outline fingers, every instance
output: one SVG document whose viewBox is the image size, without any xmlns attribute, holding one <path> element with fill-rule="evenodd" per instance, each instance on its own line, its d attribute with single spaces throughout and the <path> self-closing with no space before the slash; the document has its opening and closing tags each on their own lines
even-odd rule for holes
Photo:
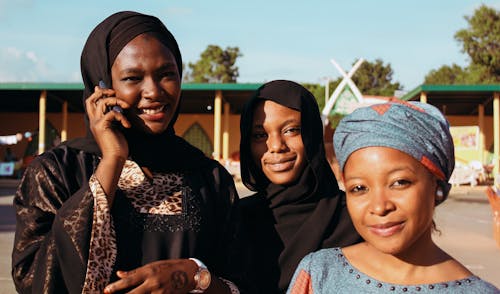
<svg viewBox="0 0 500 294">
<path fill-rule="evenodd" d="M 127 109 L 131 106 L 124 101 L 116 97 L 114 89 L 105 89 L 95 86 L 95 91 L 86 101 L 86 111 L 91 122 L 103 121 L 105 125 L 102 127 L 106 128 L 110 127 L 111 123 L 116 122 L 126 128 L 130 128 L 131 124 L 127 118 L 123 115 L 123 109 Z"/>
<path fill-rule="evenodd" d="M 192 279 L 196 270 L 196 264 L 189 260 L 185 259 L 167 260 L 154 262 L 128 272 L 118 271 L 117 276 L 121 279 L 110 284 L 104 290 L 105 293 L 115 293 L 127 289 L 128 293 L 185 293 L 194 288 L 195 283 Z"/>
</svg>

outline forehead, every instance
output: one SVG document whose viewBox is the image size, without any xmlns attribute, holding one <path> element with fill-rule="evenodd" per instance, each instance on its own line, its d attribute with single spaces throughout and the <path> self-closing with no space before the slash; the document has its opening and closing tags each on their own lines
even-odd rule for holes
<svg viewBox="0 0 500 294">
<path fill-rule="evenodd" d="M 134 62 L 149 61 L 168 62 L 176 65 L 176 60 L 170 49 L 155 37 L 145 33 L 137 36 L 125 45 L 119 53 L 116 58 L 114 64 L 126 64 Z"/>
<path fill-rule="evenodd" d="M 259 100 L 255 105 L 253 115 L 253 124 L 260 124 L 269 123 L 284 122 L 288 120 L 294 120 L 300 122 L 301 118 L 300 112 L 291 108 L 282 105 L 271 100 Z"/>
<path fill-rule="evenodd" d="M 378 146 L 372 146 L 359 149 L 350 154 L 344 167 L 345 173 L 361 171 L 364 172 L 372 172 L 376 170 L 380 172 L 385 171 L 389 172 L 395 170 L 400 170 L 407 169 L 417 173 L 421 173 L 430 174 L 430 173 L 423 164 L 413 157 L 408 154 L 394 148 Z M 372 167 L 368 170 L 366 170 L 366 164 L 373 163 Z"/>
</svg>

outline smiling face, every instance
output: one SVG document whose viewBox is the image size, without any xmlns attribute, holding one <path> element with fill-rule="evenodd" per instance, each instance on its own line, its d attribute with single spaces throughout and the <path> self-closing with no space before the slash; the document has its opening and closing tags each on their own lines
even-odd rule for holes
<svg viewBox="0 0 500 294">
<path fill-rule="evenodd" d="M 394 255 L 404 254 L 410 252 L 418 252 L 418 248 L 423 248 L 432 241 L 431 236 L 432 224 L 437 183 L 436 178 L 420 163 L 412 157 L 398 150 L 385 147 L 367 147 L 353 152 L 348 158 L 344 168 L 344 176 L 347 199 L 347 206 L 355 228 L 365 240 L 381 252 Z"/>
<path fill-rule="evenodd" d="M 254 162 L 263 172 L 266 177 L 274 184 L 288 185 L 296 181 L 302 172 L 306 164 L 306 156 L 301 134 L 301 116 L 300 112 L 281 105 L 269 100 L 265 100 L 257 103 L 254 112 L 252 125 L 251 144 L 250 148 Z"/>
<path fill-rule="evenodd" d="M 157 134 L 164 132 L 172 119 L 179 104 L 181 83 L 176 61 L 170 50 L 153 36 L 142 34 L 136 37 L 125 46 L 117 56 L 111 68 L 112 86 L 116 93 L 116 97 L 125 101 L 131 105 L 129 112 L 132 123 L 148 133 Z"/>
</svg>

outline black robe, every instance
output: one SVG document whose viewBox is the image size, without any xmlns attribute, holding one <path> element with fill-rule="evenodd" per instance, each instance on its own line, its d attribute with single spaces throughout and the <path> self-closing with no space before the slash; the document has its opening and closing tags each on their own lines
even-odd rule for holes
<svg viewBox="0 0 500 294">
<path fill-rule="evenodd" d="M 12 261 L 13 267 L 12 272 L 17 291 L 21 293 L 81 293 L 87 266 L 94 200 L 88 181 L 99 161 L 99 156 L 63 145 L 38 156 L 29 167 L 15 196 L 14 202 L 17 213 L 17 223 Z M 162 220 L 153 226 L 134 226 L 131 206 L 118 189 L 111 213 L 115 225 L 118 253 L 114 270 L 129 270 L 155 260 L 196 257 L 203 261 L 214 275 L 237 282 L 240 277 L 237 252 L 234 239 L 237 224 L 234 212 L 238 198 L 232 178 L 218 162 L 207 159 L 198 168 L 185 171 L 185 181 L 188 188 L 183 191 L 183 209 L 198 209 L 201 219 L 194 220 L 191 213 L 184 213 L 176 219 L 168 219 L 164 226 L 170 226 L 174 221 L 178 231 L 162 227 Z"/>
<path fill-rule="evenodd" d="M 240 204 L 245 243 L 247 251 L 246 267 L 247 275 L 254 283 L 256 293 L 284 293 L 287 289 L 295 269 L 303 257 L 309 253 L 324 248 L 350 245 L 362 240 L 353 225 L 347 210 L 344 193 L 340 191 L 333 173 L 326 159 L 323 138 L 323 132 L 319 109 L 314 96 L 302 86 L 294 82 L 283 80 L 275 80 L 267 83 L 260 87 L 246 105 L 242 113 L 240 128 L 241 137 L 240 150 L 242 180 L 246 187 L 258 193 L 240 200 Z M 301 134 L 306 156 L 307 163 L 299 178 L 293 183 L 282 185 L 271 183 L 253 160 L 251 149 L 252 129 L 254 110 L 258 102 L 269 100 L 300 112 L 301 116 Z"/>
</svg>

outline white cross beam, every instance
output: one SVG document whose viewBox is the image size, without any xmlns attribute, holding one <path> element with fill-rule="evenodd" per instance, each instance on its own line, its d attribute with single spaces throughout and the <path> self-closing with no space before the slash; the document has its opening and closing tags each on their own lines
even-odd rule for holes
<svg viewBox="0 0 500 294">
<path fill-rule="evenodd" d="M 326 118 L 330 112 L 342 90 L 345 88 L 347 83 L 360 103 L 363 99 L 362 95 L 357 87 L 351 78 L 358 69 L 360 65 L 364 62 L 364 58 L 360 58 L 351 69 L 347 74 L 334 59 L 331 59 L 332 64 L 336 67 L 343 77 L 342 81 L 340 83 L 336 88 L 330 97 L 330 98 L 323 109 L 322 114 L 323 117 Z"/>
</svg>

